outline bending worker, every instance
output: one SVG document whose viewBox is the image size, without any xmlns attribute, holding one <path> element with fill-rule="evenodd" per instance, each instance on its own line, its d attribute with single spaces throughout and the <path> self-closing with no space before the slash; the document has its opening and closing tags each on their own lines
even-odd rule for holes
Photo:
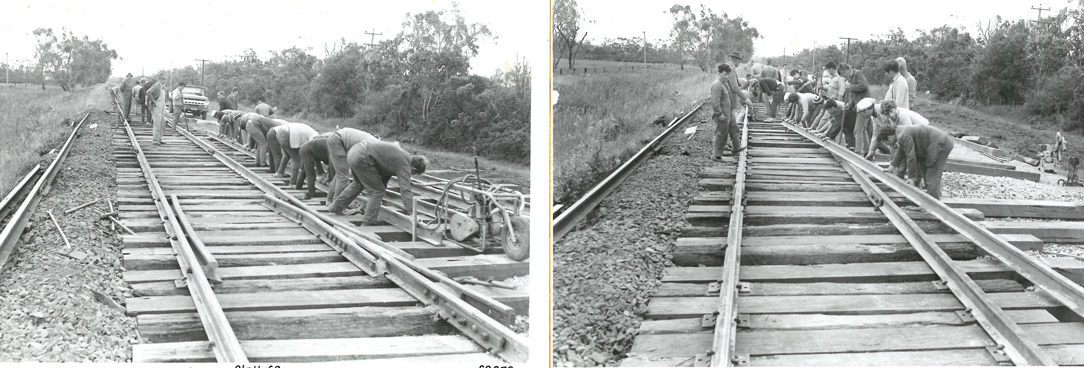
<svg viewBox="0 0 1084 368">
<path fill-rule="evenodd" d="M 879 146 L 881 135 L 877 132 L 885 126 L 897 126 L 930 125 L 929 120 L 917 113 L 903 107 L 899 107 L 895 101 L 891 100 L 886 100 L 878 104 L 874 104 L 872 116 L 875 118 L 873 129 L 873 136 L 865 159 L 872 160 L 877 149 L 882 147 Z M 895 155 L 895 150 L 892 154 Z"/>
<path fill-rule="evenodd" d="M 387 184 L 392 175 L 397 177 L 403 206 L 407 215 L 412 214 L 413 197 L 410 176 L 424 173 L 428 163 L 425 157 L 418 155 L 411 156 L 396 143 L 390 143 L 375 141 L 358 143 L 350 148 L 348 159 L 351 174 L 354 180 L 335 200 L 328 209 L 334 212 L 340 211 L 357 197 L 361 190 L 361 186 L 370 193 L 364 210 L 362 226 L 370 226 L 379 224 L 378 215 Z"/>
<path fill-rule="evenodd" d="M 318 132 L 306 124 L 298 123 L 289 123 L 272 129 L 277 131 L 278 142 L 284 153 L 282 161 L 279 165 L 279 176 L 283 175 L 287 169 L 287 163 L 289 166 L 290 185 L 297 184 L 299 167 L 301 163 L 300 152 L 301 147 L 318 135 Z"/>
<path fill-rule="evenodd" d="M 328 132 L 316 136 L 308 142 L 303 144 L 300 150 L 300 161 L 303 167 L 299 174 L 300 175 L 295 182 L 295 189 L 299 190 L 307 185 L 307 193 L 304 199 L 310 199 L 315 197 L 315 185 L 317 181 L 325 184 L 336 176 L 335 170 L 331 164 L 328 149 L 328 138 L 335 132 Z M 328 169 L 324 178 L 324 171 L 321 164 L 327 165 Z"/>
<path fill-rule="evenodd" d="M 226 127 L 227 129 L 225 135 L 219 134 L 224 138 L 229 138 L 229 132 L 233 131 L 240 121 L 245 112 L 234 110 L 223 110 L 219 111 L 212 111 L 211 115 L 219 121 L 220 127 Z"/>
<path fill-rule="evenodd" d="M 281 157 L 281 151 L 277 150 L 269 150 L 269 144 L 266 139 L 267 135 L 271 128 L 284 124 L 283 122 L 268 118 L 256 113 L 245 113 L 241 118 L 245 123 L 245 128 L 249 135 L 250 139 L 254 140 L 256 144 L 256 156 L 257 166 L 263 166 L 265 155 L 269 155 L 267 163 L 271 173 L 275 173 L 277 168 L 276 164 Z"/>
<path fill-rule="evenodd" d="M 891 172 L 897 167 L 905 168 L 904 178 L 908 184 L 917 185 L 919 179 L 924 179 L 927 193 L 936 199 L 940 199 L 942 175 L 950 153 L 954 146 L 952 138 L 944 131 L 928 125 L 899 126 L 887 125 L 880 130 L 879 137 L 886 140 L 889 145 L 897 144 L 900 153 L 894 156 L 892 163 L 886 171 Z"/>
<path fill-rule="evenodd" d="M 331 201 L 335 200 L 338 196 L 346 187 L 350 177 L 349 173 L 350 168 L 347 159 L 347 155 L 350 148 L 357 144 L 364 142 L 374 142 L 379 140 L 376 137 L 366 132 L 350 128 L 344 128 L 335 132 L 329 137 L 327 142 L 330 162 L 337 174 L 334 177 L 328 190 L 328 201 L 329 209 L 331 209 Z M 346 206 L 342 206 L 336 211 L 331 211 L 339 215 Z"/>
<path fill-rule="evenodd" d="M 271 166 L 271 172 L 273 173 L 273 177 L 283 177 L 285 169 L 284 165 L 285 161 L 284 159 L 287 155 L 280 144 L 277 133 L 280 128 L 289 123 L 282 119 L 275 118 L 271 120 L 281 123 L 280 125 L 271 128 L 267 131 L 265 136 L 269 153 L 269 156 L 273 157 L 274 162 Z"/>
</svg>

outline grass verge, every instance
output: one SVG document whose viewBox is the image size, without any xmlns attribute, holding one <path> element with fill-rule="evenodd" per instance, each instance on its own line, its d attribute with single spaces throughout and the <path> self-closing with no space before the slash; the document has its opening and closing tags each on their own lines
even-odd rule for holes
<svg viewBox="0 0 1084 368">
<path fill-rule="evenodd" d="M 107 108 L 111 105 L 108 91 L 101 85 L 79 89 L 69 92 L 51 88 L 43 90 L 38 86 L 31 86 L 0 89 L 0 194 L 6 195 L 23 175 L 40 160 L 40 156 L 62 143 L 70 133 L 71 127 L 61 123 L 66 119 L 78 120 L 89 107 Z"/>
<path fill-rule="evenodd" d="M 599 74 L 555 76 L 554 88 L 560 95 L 552 111 L 552 124 L 553 160 L 552 175 L 554 202 L 559 203 L 570 202 L 581 195 L 663 130 L 665 124 L 680 112 L 691 109 L 694 103 L 707 97 L 713 75 L 705 73 L 661 69 Z M 655 124 L 658 120 L 664 124 Z"/>
</svg>

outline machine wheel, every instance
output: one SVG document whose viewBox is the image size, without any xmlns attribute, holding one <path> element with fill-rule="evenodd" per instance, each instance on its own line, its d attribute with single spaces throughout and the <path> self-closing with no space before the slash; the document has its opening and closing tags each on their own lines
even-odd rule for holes
<svg viewBox="0 0 1084 368">
<path fill-rule="evenodd" d="M 511 226 L 516 236 L 516 243 L 510 243 L 507 232 L 503 232 L 501 238 L 503 248 L 506 255 L 511 259 L 518 261 L 522 261 L 529 258 L 529 243 L 530 239 L 529 228 L 529 221 L 520 216 L 511 217 Z"/>
</svg>

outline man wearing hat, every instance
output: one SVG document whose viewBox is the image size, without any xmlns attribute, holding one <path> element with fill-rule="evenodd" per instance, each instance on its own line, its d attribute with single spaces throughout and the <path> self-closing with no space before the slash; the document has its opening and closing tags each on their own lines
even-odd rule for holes
<svg viewBox="0 0 1084 368">
<path fill-rule="evenodd" d="M 152 113 L 149 119 L 153 127 L 153 144 L 158 145 L 162 144 L 162 137 L 164 130 L 164 118 L 165 96 L 163 89 L 162 78 L 158 76 L 157 80 L 151 80 L 145 92 L 149 111 Z"/>
<path fill-rule="evenodd" d="M 128 119 L 130 112 L 131 102 L 133 93 L 132 86 L 132 81 L 133 75 L 129 72 L 120 87 L 122 110 L 122 114 L 124 117 L 124 119 Z"/>
<path fill-rule="evenodd" d="M 725 149 L 728 137 L 735 146 L 740 145 L 740 132 L 736 124 L 732 124 L 731 92 L 728 86 L 729 75 L 733 73 L 729 64 L 719 64 L 717 67 L 718 77 L 713 83 L 710 90 L 711 92 L 709 101 L 713 110 L 713 119 L 716 124 L 716 131 L 713 142 L 713 149 L 712 158 L 717 160 L 721 158 Z"/>
<path fill-rule="evenodd" d="M 738 51 L 734 51 L 729 54 L 730 60 L 728 64 L 731 67 L 732 71 L 729 75 L 727 84 L 731 93 L 730 95 L 731 101 L 731 120 L 730 124 L 736 125 L 744 116 L 744 107 L 751 105 L 751 101 L 746 95 L 742 93 L 737 79 L 737 66 L 742 60 L 742 56 Z M 736 154 L 746 147 L 732 147 L 732 152 Z M 731 140 L 734 142 L 739 142 L 740 138 Z"/>
<path fill-rule="evenodd" d="M 371 226 L 379 224 L 378 216 L 382 200 L 385 194 L 387 184 L 392 176 L 398 177 L 399 190 L 405 214 L 410 215 L 413 211 L 413 200 L 411 176 L 424 173 L 428 162 L 424 156 L 408 154 L 398 143 L 390 143 L 378 141 L 360 142 L 351 147 L 348 153 L 349 173 L 354 180 L 336 197 L 328 209 L 334 213 L 339 213 L 356 198 L 363 188 L 369 194 L 363 216 L 362 226 Z"/>
</svg>

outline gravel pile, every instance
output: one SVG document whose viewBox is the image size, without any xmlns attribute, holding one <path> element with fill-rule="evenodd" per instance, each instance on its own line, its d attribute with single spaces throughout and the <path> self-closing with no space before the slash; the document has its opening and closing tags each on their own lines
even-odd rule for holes
<svg viewBox="0 0 1084 368">
<path fill-rule="evenodd" d="M 1084 193 L 1078 188 L 1070 188 L 1018 179 L 1003 177 L 984 176 L 960 173 L 946 172 L 943 177 L 942 196 L 946 198 L 973 198 L 996 199 L 1040 200 L 1063 201 L 1079 201 L 1084 200 Z"/>
<path fill-rule="evenodd" d="M 697 192 L 697 174 L 702 167 L 714 165 L 710 158 L 714 124 L 700 123 L 710 121 L 710 112 L 702 112 L 692 120 L 699 130 L 690 141 L 680 134 L 671 137 L 657 155 L 644 164 L 597 208 L 584 229 L 571 232 L 553 246 L 553 282 L 552 361 L 555 366 L 584 366 L 617 365 L 631 346 L 649 299 L 653 296 L 664 268 L 672 265 L 670 254 L 679 229 L 687 225 L 684 218 L 688 203 Z"/>
<path fill-rule="evenodd" d="M 124 315 L 123 307 L 118 303 L 131 296 L 131 289 L 122 281 L 121 243 L 107 223 L 98 220 L 96 211 L 109 212 L 106 201 L 116 198 L 115 167 L 111 142 L 111 123 L 116 120 L 98 109 L 90 115 L 75 141 L 48 195 L 42 199 L 31 219 L 32 225 L 22 236 L 6 267 L 0 274 L 0 361 L 81 362 L 123 362 L 131 360 L 131 344 L 138 341 L 135 329 L 135 319 Z M 72 245 L 68 249 L 47 214 L 48 209 L 53 213 Z M 63 212 L 96 198 L 101 199 L 96 204 L 67 215 Z"/>
</svg>

